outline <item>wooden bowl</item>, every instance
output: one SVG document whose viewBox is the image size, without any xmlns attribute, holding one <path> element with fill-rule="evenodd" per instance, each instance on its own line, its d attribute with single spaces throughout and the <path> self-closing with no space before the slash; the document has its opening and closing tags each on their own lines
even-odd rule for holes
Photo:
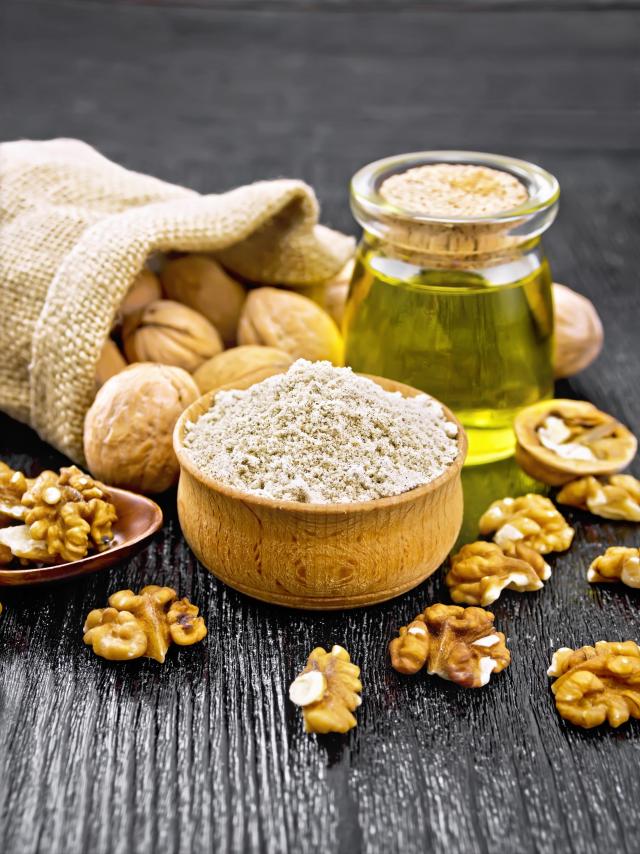
<svg viewBox="0 0 640 854">
<path fill-rule="evenodd" d="M 175 425 L 174 446 L 181 468 L 178 492 L 178 513 L 184 536 L 199 560 L 217 577 L 235 589 L 263 601 L 297 608 L 331 610 L 375 604 L 399 595 L 421 583 L 440 566 L 454 544 L 461 526 L 463 510 L 461 471 L 468 445 L 463 427 L 445 406 L 446 416 L 457 424 L 459 454 L 453 464 L 436 480 L 398 496 L 357 503 L 319 504 L 280 501 L 251 495 L 205 476 L 191 461 L 183 445 L 187 421 L 193 421 L 210 408 L 216 391 L 206 394 L 188 407 Z M 411 397 L 423 392 L 393 381 L 371 376 L 382 388 Z"/>
<path fill-rule="evenodd" d="M 103 570 L 124 560 L 140 548 L 143 542 L 162 526 L 163 518 L 162 510 L 156 503 L 147 497 L 114 487 L 108 487 L 109 494 L 119 517 L 113 528 L 114 543 L 109 549 L 76 561 L 41 567 L 21 567 L 10 569 L 0 569 L 0 586 L 18 586 L 40 584 L 66 580 Z"/>
</svg>

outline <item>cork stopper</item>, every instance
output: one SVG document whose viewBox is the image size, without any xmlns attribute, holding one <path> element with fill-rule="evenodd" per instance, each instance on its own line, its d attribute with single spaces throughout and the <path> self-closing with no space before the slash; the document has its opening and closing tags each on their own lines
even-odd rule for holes
<svg viewBox="0 0 640 854">
<path fill-rule="evenodd" d="M 392 156 L 367 165 L 354 175 L 351 187 L 352 212 L 368 234 L 379 241 L 381 250 L 394 257 L 425 266 L 462 268 L 507 260 L 518 255 L 522 247 L 546 230 L 557 214 L 559 187 L 555 178 L 537 166 L 514 158 L 478 152 L 450 151 L 434 151 Z"/>
<path fill-rule="evenodd" d="M 528 190 L 516 177 L 505 171 L 474 164 L 434 163 L 419 166 L 391 176 L 382 183 L 379 194 L 386 200 L 404 209 L 427 215 L 447 217 L 484 217 L 509 211 L 524 203 L 528 198 Z"/>
</svg>

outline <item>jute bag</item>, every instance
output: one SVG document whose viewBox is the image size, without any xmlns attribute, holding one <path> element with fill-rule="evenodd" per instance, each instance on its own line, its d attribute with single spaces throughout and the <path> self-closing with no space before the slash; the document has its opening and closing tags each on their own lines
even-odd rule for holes
<svg viewBox="0 0 640 854">
<path fill-rule="evenodd" d="M 157 251 L 214 251 L 229 269 L 252 281 L 276 284 L 313 284 L 329 278 L 338 272 L 353 251 L 352 239 L 318 224 L 318 205 L 312 190 L 301 181 L 283 180 L 256 183 L 219 195 L 203 195 L 115 165 L 82 141 L 60 139 L 44 142 L 22 141 L 0 144 L 0 409 L 33 427 L 41 437 L 79 463 L 83 462 L 82 436 L 84 416 L 93 399 L 95 366 L 120 303 L 148 256 Z"/>
</svg>

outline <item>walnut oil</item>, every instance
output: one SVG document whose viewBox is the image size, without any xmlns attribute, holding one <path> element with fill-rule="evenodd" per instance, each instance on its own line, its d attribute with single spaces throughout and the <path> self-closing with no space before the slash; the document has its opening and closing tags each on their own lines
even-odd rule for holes
<svg viewBox="0 0 640 854">
<path fill-rule="evenodd" d="M 347 363 L 357 371 L 384 376 L 420 388 L 446 403 L 464 424 L 469 440 L 469 465 L 506 458 L 514 452 L 513 419 L 521 408 L 553 395 L 553 311 L 550 270 L 539 237 L 555 218 L 559 193 L 556 179 L 536 166 L 510 158 L 467 152 L 431 152 L 385 159 L 366 167 L 352 181 L 352 210 L 365 230 L 358 251 L 344 321 Z"/>
</svg>

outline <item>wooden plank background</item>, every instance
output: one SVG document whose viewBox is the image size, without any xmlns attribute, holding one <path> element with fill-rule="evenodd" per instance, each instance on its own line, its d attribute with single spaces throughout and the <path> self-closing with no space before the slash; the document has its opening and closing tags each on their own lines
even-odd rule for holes
<svg viewBox="0 0 640 854">
<path fill-rule="evenodd" d="M 4 852 L 284 852 L 632 852 L 640 851 L 640 725 L 586 732 L 567 725 L 556 716 L 545 670 L 554 647 L 640 637 L 639 594 L 622 587 L 590 587 L 584 578 L 589 561 L 608 544 L 639 544 L 637 528 L 570 513 L 578 532 L 570 553 L 553 558 L 554 576 L 540 594 L 505 594 L 492 609 L 512 648 L 513 665 L 481 691 L 464 691 L 432 677 L 403 678 L 390 669 L 385 650 L 394 630 L 430 602 L 448 600 L 440 574 L 393 603 L 345 614 L 303 615 L 255 603 L 220 585 L 196 562 L 181 538 L 170 494 L 164 502 L 168 520 L 162 533 L 131 561 L 106 574 L 68 585 L 0 594 L 6 609 L 0 618 L 0 846 Z M 607 351 L 591 369 L 560 388 L 561 393 L 593 400 L 639 431 L 638 362 L 640 183 L 640 15 L 636 2 L 388 4 L 343 0 L 325 3 L 206 3 L 191 5 L 4 0 L 0 9 L 0 135 L 3 139 L 62 135 L 82 137 L 127 166 L 213 193 L 250 180 L 283 175 L 305 178 L 317 188 L 327 223 L 357 233 L 348 210 L 347 181 L 357 166 L 386 154 L 423 148 L 458 147 L 505 152 L 539 162 L 557 175 L 563 188 L 561 215 L 546 241 L 556 277 L 592 297 L 604 318 Z M 163 667 L 148 661 L 123 666 L 96 659 L 80 641 L 83 618 L 115 589 L 151 582 L 172 584 L 200 605 L 210 628 L 206 643 L 172 653 Z M 287 687 L 314 645 L 343 643 L 363 670 L 364 696 L 357 730 L 345 737 L 309 738 L 286 697 Z M 33 473 L 65 462 L 28 430 L 0 415 L 0 457 Z M 472 536 L 478 513 L 489 500 L 526 485 L 509 464 L 466 473 L 467 535 Z"/>
</svg>

